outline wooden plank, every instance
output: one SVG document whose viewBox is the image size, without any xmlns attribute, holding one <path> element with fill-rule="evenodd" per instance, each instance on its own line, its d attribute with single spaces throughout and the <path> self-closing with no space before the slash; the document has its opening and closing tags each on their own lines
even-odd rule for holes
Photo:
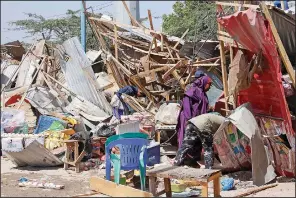
<svg viewBox="0 0 296 198">
<path fill-rule="evenodd" d="M 224 44 L 225 43 L 221 40 L 219 40 L 220 48 L 221 65 L 222 73 L 223 88 L 224 92 L 224 96 L 226 100 L 225 101 L 225 109 L 228 110 L 229 110 L 227 101 L 228 101 L 227 99 L 229 94 L 228 91 L 227 73 L 226 66 L 225 51 Z M 221 30 L 221 26 L 218 22 L 218 29 L 219 31 Z M 226 115 L 227 114 L 230 112 L 226 111 Z"/>
<path fill-rule="evenodd" d="M 176 66 L 171 67 L 163 76 L 162 74 L 162 77 L 165 81 L 171 73 L 177 69 L 182 65 L 182 61 L 178 61 L 175 65 Z"/>
<path fill-rule="evenodd" d="M 34 80 L 37 76 L 39 73 L 41 69 L 43 64 L 45 64 L 45 60 L 47 60 L 47 58 L 44 58 L 40 64 L 30 83 L 23 95 L 20 102 L 19 103 L 18 107 L 16 108 L 18 109 L 20 108 L 26 97 L 28 91 L 31 87 Z"/>
<path fill-rule="evenodd" d="M 90 189 L 101 193 L 112 197 L 153 197 L 152 193 L 147 192 L 136 189 L 128 186 L 124 186 L 120 184 L 117 185 L 116 183 L 106 180 L 102 178 L 96 177 L 91 177 L 90 180 Z"/>
<path fill-rule="evenodd" d="M 124 7 L 128 14 L 133 25 L 138 27 L 147 28 L 145 27 L 136 20 L 132 15 L 125 2 L 125 1 L 122 0 L 122 2 L 124 6 Z"/>
<path fill-rule="evenodd" d="M 150 25 L 150 29 L 153 30 L 154 30 L 153 24 L 152 17 L 150 9 L 148 9 L 148 17 Z M 155 37 L 153 40 L 155 48 L 157 48 L 157 43 Z"/>
<path fill-rule="evenodd" d="M 246 48 L 242 46 L 239 42 L 237 42 L 231 38 L 230 38 L 223 36 L 217 35 L 218 40 L 221 41 L 222 41 L 229 44 L 230 46 L 237 47 L 242 49 L 246 49 Z"/>
<path fill-rule="evenodd" d="M 171 184 L 171 182 L 169 178 L 164 178 L 164 183 L 165 189 L 166 197 L 172 197 Z"/>
<path fill-rule="evenodd" d="M 216 1 L 217 6 L 218 5 L 229 6 L 235 6 L 239 7 L 240 6 L 248 8 L 252 8 L 256 9 L 260 7 L 258 5 L 246 4 L 233 3 L 223 2 Z"/>
<path fill-rule="evenodd" d="M 283 44 L 278 33 L 274 23 L 267 7 L 265 3 L 263 2 L 262 1 L 260 5 L 261 7 L 263 14 L 264 12 L 265 17 L 268 21 L 270 25 L 271 29 L 272 32 L 276 42 L 279 49 L 278 49 L 283 62 L 288 73 L 292 81 L 293 86 L 296 88 L 296 83 L 295 78 L 296 80 L 295 74 L 295 70 L 294 70 L 287 54 Z"/>
<path fill-rule="evenodd" d="M 147 192 L 132 188 L 128 186 L 124 186 L 120 184 L 118 186 L 116 183 L 109 181 L 105 180 L 105 179 L 97 177 L 91 177 L 90 180 L 90 189 L 101 193 L 112 197 L 153 197 L 152 193 Z"/>
<path fill-rule="evenodd" d="M 189 31 L 189 29 L 187 29 L 183 34 L 179 40 L 178 41 L 173 48 L 173 49 L 177 49 L 176 48 L 179 44 L 181 41 L 186 35 Z"/>
<path fill-rule="evenodd" d="M 134 77 L 137 77 L 142 78 L 147 76 L 154 72 L 158 72 L 161 71 L 166 70 L 169 68 L 166 66 L 164 66 L 159 68 L 151 70 L 150 70 L 143 72 L 137 73 L 139 74 L 134 75 Z"/>
<path fill-rule="evenodd" d="M 184 80 L 182 78 L 177 72 L 177 71 L 174 70 L 172 73 L 172 74 L 176 80 L 178 80 L 182 89 L 185 90 L 186 85 L 185 84 Z"/>
</svg>

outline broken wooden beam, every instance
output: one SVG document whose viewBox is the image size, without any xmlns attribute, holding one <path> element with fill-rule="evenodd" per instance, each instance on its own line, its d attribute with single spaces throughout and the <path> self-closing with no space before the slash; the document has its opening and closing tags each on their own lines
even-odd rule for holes
<svg viewBox="0 0 296 198">
<path fill-rule="evenodd" d="M 177 69 L 182 65 L 182 61 L 178 61 L 175 65 L 176 66 L 171 67 L 163 76 L 162 74 L 162 77 L 165 81 L 171 73 Z"/>
<path fill-rule="evenodd" d="M 127 186 L 126 186 L 109 181 L 102 178 L 96 177 L 91 177 L 90 180 L 90 189 L 101 193 L 112 197 L 153 197 L 153 195 L 151 193 L 143 191 Z"/>
</svg>

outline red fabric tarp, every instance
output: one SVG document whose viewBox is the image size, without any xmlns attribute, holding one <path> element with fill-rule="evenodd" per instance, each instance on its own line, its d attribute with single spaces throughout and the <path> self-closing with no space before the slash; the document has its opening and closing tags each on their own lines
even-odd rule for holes
<svg viewBox="0 0 296 198">
<path fill-rule="evenodd" d="M 251 87 L 245 90 L 240 91 L 238 97 L 238 106 L 249 101 L 251 103 L 255 113 L 267 115 L 283 119 L 288 125 L 289 129 L 289 133 L 294 135 L 294 132 L 292 128 L 290 112 L 287 105 L 282 84 L 281 76 L 280 59 L 277 51 L 275 42 L 268 22 L 264 19 L 262 15 L 254 10 L 250 9 L 245 11 L 237 12 L 232 15 L 224 17 L 218 19 L 218 21 L 227 31 L 231 35 L 235 41 L 239 42 L 243 47 L 254 53 L 258 53 L 261 48 L 269 68 L 264 69 L 262 73 L 255 73 L 254 78 L 251 83 Z M 252 54 L 248 57 L 251 58 Z"/>
</svg>

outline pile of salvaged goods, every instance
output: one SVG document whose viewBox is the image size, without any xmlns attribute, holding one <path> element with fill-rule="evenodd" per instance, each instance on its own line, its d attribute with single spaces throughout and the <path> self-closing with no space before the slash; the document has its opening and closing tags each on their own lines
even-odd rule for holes
<svg viewBox="0 0 296 198">
<path fill-rule="evenodd" d="M 99 43 L 100 51 L 90 50 L 85 53 L 77 37 L 70 38 L 61 45 L 56 45 L 44 40 L 35 41 L 26 51 L 19 42 L 6 43 L 1 48 L 1 146 L 6 156 L 19 166 L 57 166 L 63 164 L 66 170 L 70 164 L 78 171 L 106 167 L 107 172 L 112 166 L 105 162 L 106 158 L 105 144 L 109 144 L 115 135 L 123 134 L 127 137 L 128 132 L 143 132 L 138 137 L 148 137 L 147 150 L 147 165 L 152 166 L 161 162 L 160 155 L 175 155 L 176 135 L 175 131 L 181 107 L 179 103 L 183 98 L 187 85 L 191 83 L 198 68 L 211 77 L 214 85 L 208 93 L 209 103 L 222 115 L 229 117 L 214 135 L 214 145 L 220 160 L 219 164 L 224 170 L 233 171 L 252 168 L 254 185 L 262 185 L 274 179 L 276 175 L 295 176 L 295 134 L 293 128 L 295 124 L 295 106 L 287 99 L 295 96 L 295 78 L 292 77 L 290 64 L 285 58 L 284 63 L 289 75 L 281 76 L 280 67 L 280 56 L 286 52 L 278 40 L 279 36 L 274 31 L 274 25 L 265 5 L 262 9 L 268 22 L 252 8 L 260 8 L 249 4 L 250 9 L 234 14 L 230 17 L 223 17 L 222 5 L 230 5 L 224 2 L 217 2 L 220 10 L 218 41 L 185 42 L 186 30 L 181 38 L 172 37 L 145 27 L 130 16 L 133 25 L 120 24 L 107 18 L 96 18 L 86 12 L 88 22 Z M 182 178 L 176 171 L 169 168 L 162 174 L 148 170 L 150 191 L 155 195 L 155 177 L 163 177 L 167 188 L 169 180 L 168 175 L 175 179 L 202 177 L 217 184 L 220 173 L 212 170 L 192 171 Z M 132 109 L 133 113 L 116 118 L 111 105 L 115 92 L 128 85 L 136 86 L 146 97 L 135 97 L 124 95 L 123 99 Z M 124 149 L 119 151 L 113 148 L 112 152 L 116 154 L 125 154 Z M 93 178 L 94 183 L 107 184 L 97 178 Z M 252 105 L 252 112 L 247 109 L 246 102 Z M 257 26 L 252 27 L 250 16 Z M 93 189 L 100 190 L 97 185 L 93 184 Z M 275 42 L 280 46 L 278 54 Z M 220 192 L 218 186 L 213 194 Z M 170 195 L 170 188 L 165 192 Z"/>
</svg>

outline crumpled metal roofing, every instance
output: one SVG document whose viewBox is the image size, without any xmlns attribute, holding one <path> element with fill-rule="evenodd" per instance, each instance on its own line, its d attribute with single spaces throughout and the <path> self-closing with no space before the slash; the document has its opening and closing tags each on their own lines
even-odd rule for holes
<svg viewBox="0 0 296 198">
<path fill-rule="evenodd" d="M 275 117 L 281 118 L 287 122 L 289 126 L 289 132 L 294 134 L 292 127 L 290 113 L 288 109 L 281 80 L 281 76 L 280 59 L 270 27 L 267 21 L 258 13 L 252 9 L 247 9 L 249 10 L 234 13 L 233 15 L 223 17 L 217 20 L 227 31 L 232 36 L 234 40 L 238 42 L 245 48 L 254 53 L 258 53 L 261 49 L 268 67 L 263 70 L 263 73 L 255 73 L 250 88 L 239 92 L 238 101 L 238 105 L 248 102 L 250 102 L 255 112 L 256 113 L 268 115 Z"/>
<path fill-rule="evenodd" d="M 89 60 L 88 60 L 77 37 L 72 37 L 74 38 L 69 39 L 64 42 L 62 46 L 59 46 L 60 58 L 60 62 L 61 68 L 64 74 L 68 87 L 77 95 L 81 96 L 102 109 L 104 114 L 100 117 L 106 117 L 112 114 L 112 110 L 110 105 L 103 94 L 96 89 L 96 85 L 98 86 L 97 82 Z"/>
<path fill-rule="evenodd" d="M 34 141 L 21 151 L 19 152 L 11 152 L 5 151 L 5 153 L 9 159 L 10 158 L 15 163 L 19 166 L 40 166 L 44 167 L 53 166 L 57 166 L 63 164 L 63 162 L 52 153 L 36 140 L 34 140 Z"/>
</svg>

